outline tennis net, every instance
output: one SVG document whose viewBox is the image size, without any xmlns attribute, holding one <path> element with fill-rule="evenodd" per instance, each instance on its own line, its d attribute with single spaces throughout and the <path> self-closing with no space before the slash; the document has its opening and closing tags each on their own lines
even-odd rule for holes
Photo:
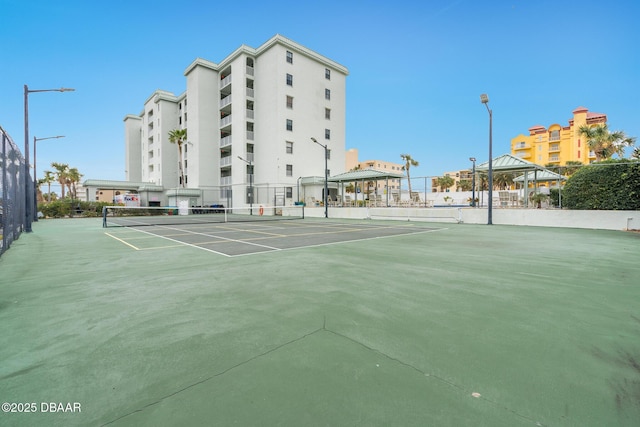
<svg viewBox="0 0 640 427">
<path fill-rule="evenodd" d="M 213 207 L 141 207 L 115 206 L 104 206 L 103 211 L 103 227 L 122 227 L 159 226 L 236 222 L 304 219 L 304 206 L 267 206 L 232 208 L 226 208 L 214 205 Z"/>
</svg>

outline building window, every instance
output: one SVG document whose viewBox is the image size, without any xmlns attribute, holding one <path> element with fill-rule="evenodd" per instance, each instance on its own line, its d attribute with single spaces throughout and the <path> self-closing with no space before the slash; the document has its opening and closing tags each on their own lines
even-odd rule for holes
<svg viewBox="0 0 640 427">
<path fill-rule="evenodd" d="M 289 154 L 293 154 L 293 142 L 287 141 L 286 142 L 286 153 Z"/>
<path fill-rule="evenodd" d="M 287 187 L 285 188 L 286 194 L 286 198 L 292 199 L 293 195 L 292 187 Z"/>
<path fill-rule="evenodd" d="M 294 108 L 293 107 L 293 97 L 291 96 L 286 96 L 286 107 L 290 109 Z"/>
<path fill-rule="evenodd" d="M 325 138 L 326 140 L 330 140 L 331 139 L 330 136 L 330 129 L 325 129 Z"/>
<path fill-rule="evenodd" d="M 332 150 L 328 149 L 326 151 L 327 160 L 330 160 L 331 158 L 331 151 Z"/>
<path fill-rule="evenodd" d="M 293 82 L 293 77 L 292 75 L 287 73 L 286 76 L 286 83 L 288 86 L 292 86 Z"/>
<path fill-rule="evenodd" d="M 555 131 L 551 131 L 550 134 L 549 141 L 559 141 L 560 139 L 560 131 L 558 130 L 553 130 Z"/>
<path fill-rule="evenodd" d="M 330 80 L 331 78 L 331 73 L 330 69 L 327 69 L 326 67 L 325 72 L 325 79 Z"/>
<path fill-rule="evenodd" d="M 331 109 L 327 108 L 325 108 L 325 119 L 330 120 L 331 118 Z"/>
<path fill-rule="evenodd" d="M 331 93 L 330 89 L 325 89 L 325 98 L 326 100 L 330 100 L 331 98 Z"/>
<path fill-rule="evenodd" d="M 286 62 L 292 64 L 293 62 L 293 53 L 289 51 L 286 51 Z"/>
<path fill-rule="evenodd" d="M 286 130 L 288 131 L 292 131 L 293 129 L 293 121 L 291 119 L 287 119 L 286 122 Z"/>
<path fill-rule="evenodd" d="M 293 166 L 289 164 L 287 164 L 286 167 L 286 176 L 290 176 L 289 177 L 293 176 Z"/>
</svg>

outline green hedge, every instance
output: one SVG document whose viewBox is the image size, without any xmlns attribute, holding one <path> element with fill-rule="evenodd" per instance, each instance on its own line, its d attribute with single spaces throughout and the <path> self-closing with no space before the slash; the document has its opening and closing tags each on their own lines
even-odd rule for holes
<svg viewBox="0 0 640 427">
<path fill-rule="evenodd" d="M 73 201 L 69 199 L 64 199 L 38 205 L 38 211 L 46 218 L 82 217 L 98 217 L 102 215 L 102 207 L 106 205 L 112 205 L 112 203 L 100 202 Z"/>
<path fill-rule="evenodd" d="M 562 192 L 562 206 L 570 209 L 591 210 L 640 210 L 640 163 L 636 161 L 620 160 L 613 160 L 603 161 L 593 165 L 582 167 L 569 178 Z"/>
</svg>

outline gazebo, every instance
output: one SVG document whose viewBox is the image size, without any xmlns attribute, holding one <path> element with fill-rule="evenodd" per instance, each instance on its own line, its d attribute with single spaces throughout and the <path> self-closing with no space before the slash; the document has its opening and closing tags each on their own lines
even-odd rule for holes
<svg viewBox="0 0 640 427">
<path fill-rule="evenodd" d="M 377 182 L 382 180 L 386 181 L 387 188 L 389 188 L 389 179 L 394 180 L 406 178 L 405 174 L 377 170 L 373 169 L 361 169 L 343 173 L 338 175 L 333 176 L 328 179 L 328 182 L 334 182 L 339 184 L 341 189 L 340 194 L 344 202 L 344 183 L 362 183 L 362 188 L 364 188 L 364 183 L 370 181 Z M 389 190 L 386 193 L 386 205 L 389 205 Z M 355 196 L 355 201 L 357 206 L 358 194 L 356 191 Z M 364 201 L 364 193 L 362 196 Z"/>
<path fill-rule="evenodd" d="M 564 177 L 532 162 L 527 161 L 509 154 L 504 154 L 492 160 L 492 171 L 501 173 L 508 172 L 514 172 L 512 173 L 522 172 L 522 175 L 514 178 L 514 182 L 522 182 L 525 190 L 525 196 L 529 184 L 532 180 L 536 189 L 539 182 L 564 180 Z M 475 171 L 488 172 L 488 161 L 477 166 Z M 527 197 L 525 197 L 525 205 L 527 202 Z"/>
</svg>

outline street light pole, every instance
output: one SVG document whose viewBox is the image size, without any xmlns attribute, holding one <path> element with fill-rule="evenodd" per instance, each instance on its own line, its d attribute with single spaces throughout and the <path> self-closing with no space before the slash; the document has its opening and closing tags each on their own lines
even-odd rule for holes
<svg viewBox="0 0 640 427">
<path fill-rule="evenodd" d="M 493 201 L 492 203 L 493 181 L 492 154 L 492 111 L 488 105 L 489 99 L 487 94 L 480 94 L 481 102 L 485 105 L 489 114 L 489 154 L 488 177 L 488 185 L 489 189 L 488 198 L 488 220 L 487 224 L 492 226 L 492 209 Z"/>
<path fill-rule="evenodd" d="M 33 150 L 33 154 L 34 176 L 33 180 L 34 186 L 34 204 L 33 202 L 34 210 L 33 221 L 38 222 L 37 209 L 37 191 L 38 187 L 37 178 L 37 166 L 36 162 L 37 158 L 36 153 L 37 155 L 37 141 L 52 139 L 64 138 L 66 136 L 57 136 L 41 138 L 36 138 L 34 135 Z"/>
<path fill-rule="evenodd" d="M 29 93 L 40 92 L 61 92 L 74 91 L 75 89 L 68 88 L 50 89 L 30 90 L 26 84 L 24 86 L 24 125 L 25 129 L 24 133 L 25 149 L 24 157 L 25 157 L 24 181 L 25 191 L 25 200 L 24 204 L 25 208 L 25 232 L 32 232 L 32 212 L 31 212 L 33 204 L 30 200 L 34 193 L 31 189 L 30 183 L 29 158 L 29 133 L 28 110 L 28 97 Z"/>
<path fill-rule="evenodd" d="M 325 218 L 328 218 L 328 149 L 326 144 L 324 145 L 320 144 L 314 137 L 310 137 L 312 141 L 317 144 L 324 148 L 325 165 L 324 174 L 324 195 L 323 200 L 325 211 Z"/>
<path fill-rule="evenodd" d="M 238 158 L 248 164 L 251 170 L 250 169 L 249 180 L 249 193 L 250 211 L 250 215 L 252 215 L 253 195 L 253 166 L 252 161 L 247 160 L 243 158 L 239 155 Z"/>
<path fill-rule="evenodd" d="M 472 207 L 476 207 L 475 198 L 475 168 L 476 158 L 474 157 L 470 157 L 469 160 L 472 161 L 473 166 L 472 167 Z"/>
</svg>

